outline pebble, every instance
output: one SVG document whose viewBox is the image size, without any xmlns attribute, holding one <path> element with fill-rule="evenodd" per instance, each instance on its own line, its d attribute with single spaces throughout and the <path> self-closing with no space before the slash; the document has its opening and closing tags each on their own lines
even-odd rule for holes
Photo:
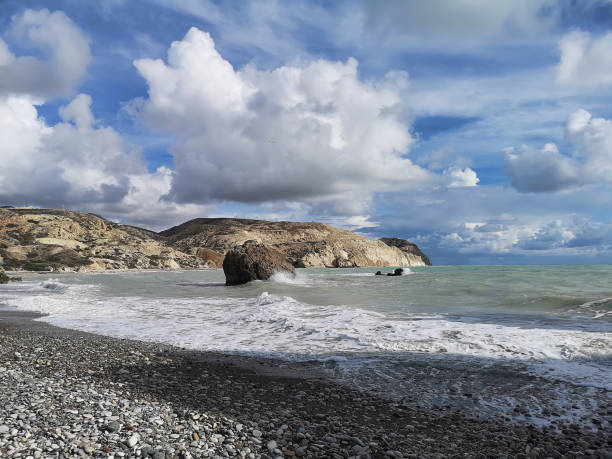
<svg viewBox="0 0 612 459">
<path fill-rule="evenodd" d="M 130 436 L 127 442 L 128 446 L 131 448 L 135 446 L 139 442 L 140 438 L 141 437 L 137 434 L 133 434 L 135 435 Z"/>
<path fill-rule="evenodd" d="M 121 424 L 117 421 L 112 421 L 106 425 L 106 430 L 109 432 L 118 432 L 121 428 Z"/>
<path fill-rule="evenodd" d="M 35 332 L 8 328 L 0 331 L 0 455 L 38 459 L 44 457 L 150 457 L 154 459 L 199 457 L 290 457 L 335 458 L 358 457 L 517 457 L 558 457 L 558 451 L 581 451 L 601 457 L 606 433 L 610 428 L 610 414 L 606 409 L 584 414 L 601 429 L 592 432 L 558 422 L 559 432 L 489 419 L 467 419 L 448 413 L 439 416 L 398 403 L 386 402 L 366 393 L 319 381 L 294 380 L 290 383 L 265 377 L 261 379 L 239 369 L 189 360 L 184 352 L 167 346 L 77 334 L 62 335 L 60 339 Z"/>
</svg>

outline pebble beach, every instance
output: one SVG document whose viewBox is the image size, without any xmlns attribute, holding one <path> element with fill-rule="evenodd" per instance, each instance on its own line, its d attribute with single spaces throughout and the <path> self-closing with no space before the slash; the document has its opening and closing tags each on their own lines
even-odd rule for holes
<svg viewBox="0 0 612 459">
<path fill-rule="evenodd" d="M 432 411 L 389 401 L 333 382 L 309 368 L 267 360 L 190 351 L 171 346 L 112 338 L 59 328 L 33 320 L 37 315 L 33 313 L 2 311 L 0 325 L 0 456 L 31 458 L 66 457 L 148 457 L 156 458 L 241 457 L 373 458 L 380 457 L 471 457 L 611 457 L 611 438 L 607 429 L 587 429 L 577 425 L 538 427 L 525 423 L 510 423 L 500 419 L 471 419 L 454 410 Z"/>
</svg>

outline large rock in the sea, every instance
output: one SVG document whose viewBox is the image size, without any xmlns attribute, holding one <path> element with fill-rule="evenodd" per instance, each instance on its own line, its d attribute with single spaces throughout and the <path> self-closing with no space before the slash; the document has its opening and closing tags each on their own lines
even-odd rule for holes
<svg viewBox="0 0 612 459">
<path fill-rule="evenodd" d="M 294 268 L 287 260 L 286 256 L 281 252 L 275 249 L 253 241 L 248 241 L 238 247 L 231 250 L 227 253 L 223 262 L 223 268 L 226 278 L 226 285 L 237 285 L 246 283 L 256 279 L 264 280 L 269 279 L 274 273 L 283 271 L 293 273 L 295 272 Z"/>
</svg>

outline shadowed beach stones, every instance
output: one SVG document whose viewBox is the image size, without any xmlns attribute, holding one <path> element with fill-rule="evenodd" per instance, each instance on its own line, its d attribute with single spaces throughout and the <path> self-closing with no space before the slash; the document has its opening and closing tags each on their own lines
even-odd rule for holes
<svg viewBox="0 0 612 459">
<path fill-rule="evenodd" d="M 223 262 L 223 268 L 226 278 L 226 285 L 237 285 L 246 283 L 256 279 L 263 280 L 269 279 L 275 272 L 288 272 L 294 274 L 296 269 L 288 262 L 285 255 L 281 252 L 268 246 L 252 241 L 247 241 L 241 246 L 231 250 L 227 253 Z"/>
</svg>

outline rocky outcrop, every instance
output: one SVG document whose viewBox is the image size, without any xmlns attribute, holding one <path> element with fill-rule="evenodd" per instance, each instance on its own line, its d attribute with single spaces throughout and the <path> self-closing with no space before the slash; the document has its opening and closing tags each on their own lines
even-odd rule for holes
<svg viewBox="0 0 612 459">
<path fill-rule="evenodd" d="M 52 209 L 20 208 L 0 208 L 0 264 L 7 270 L 61 271 L 123 269 L 156 269 L 201 268 L 210 267 L 211 263 L 191 254 L 184 253 L 167 244 L 164 238 L 151 231 L 111 222 L 97 215 Z"/>
<path fill-rule="evenodd" d="M 226 285 L 237 285 L 246 283 L 256 279 L 263 280 L 269 279 L 274 273 L 283 271 L 294 273 L 294 267 L 287 260 L 285 254 L 275 249 L 253 241 L 247 241 L 239 247 L 232 249 L 227 253 L 223 262 L 223 268 L 226 279 Z"/>
<path fill-rule="evenodd" d="M 417 245 L 411 242 L 404 239 L 396 238 L 382 238 L 378 240 L 392 247 L 396 247 L 406 254 L 414 256 L 420 257 L 427 266 L 431 266 L 431 263 L 429 259 L 420 249 Z"/>
<path fill-rule="evenodd" d="M 284 254 L 291 264 L 297 267 L 348 267 L 371 266 L 383 267 L 390 266 L 424 266 L 430 261 L 420 252 L 408 252 L 379 240 L 371 240 L 347 230 L 336 228 L 322 223 L 274 222 L 255 220 L 220 218 L 199 218 L 159 233 L 182 252 L 192 253 L 202 247 L 206 247 L 223 254 L 247 241 L 252 240 L 276 249 Z"/>
</svg>

